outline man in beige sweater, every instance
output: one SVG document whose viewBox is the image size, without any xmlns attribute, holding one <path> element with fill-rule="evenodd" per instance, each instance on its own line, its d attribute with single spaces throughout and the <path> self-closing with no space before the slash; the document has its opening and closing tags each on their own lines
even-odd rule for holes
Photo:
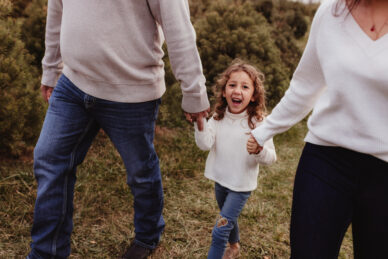
<svg viewBox="0 0 388 259">
<path fill-rule="evenodd" d="M 158 244 L 165 223 L 162 216 L 163 202 L 163 193 L 158 159 L 153 146 L 154 128 L 161 97 L 165 91 L 162 43 L 166 41 L 174 75 L 180 83 L 183 95 L 182 106 L 188 120 L 201 122 L 203 117 L 207 115 L 209 105 L 200 58 L 196 46 L 195 32 L 191 23 L 187 0 L 117 0 L 113 1 L 93 0 L 48 0 L 48 7 L 46 33 L 46 51 L 43 59 L 42 96 L 50 103 L 39 139 L 34 152 L 34 172 L 38 185 L 33 224 L 31 250 L 27 258 L 67 258 L 70 253 L 70 237 L 72 230 L 73 199 L 76 168 L 83 160 L 97 132 L 102 128 L 110 138 L 121 155 L 127 170 L 127 182 L 134 196 L 134 215 L 135 238 L 123 258 L 146 258 Z"/>
</svg>

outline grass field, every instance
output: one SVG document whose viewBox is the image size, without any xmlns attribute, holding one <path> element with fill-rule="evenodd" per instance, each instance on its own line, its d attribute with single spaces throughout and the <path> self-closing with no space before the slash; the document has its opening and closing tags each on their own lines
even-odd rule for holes
<svg viewBox="0 0 388 259">
<path fill-rule="evenodd" d="M 195 147 L 193 133 L 189 127 L 185 129 L 174 129 L 158 128 L 155 142 L 161 163 L 165 196 L 165 205 L 164 214 L 166 226 L 160 245 L 151 258 L 205 258 L 211 239 L 211 231 L 218 212 L 213 192 L 213 184 L 203 176 L 206 154 Z M 133 222 L 132 197 L 126 184 L 124 167 L 117 153 L 104 134 L 99 134 L 85 160 L 78 170 L 75 198 L 74 227 L 72 238 L 72 254 L 70 258 L 118 258 L 133 238 Z M 289 258 L 289 223 L 293 180 L 298 159 L 303 146 L 303 137 L 306 130 L 304 124 L 299 124 L 287 133 L 274 138 L 278 154 L 278 160 L 273 166 L 261 167 L 258 189 L 254 191 L 240 217 L 242 253 L 241 258 Z M 31 158 L 27 157 L 19 160 L 2 160 L 0 166 L 0 258 L 22 258 L 28 253 L 34 202 L 36 193 L 36 185 L 33 175 Z M 353 258 L 352 251 L 351 236 L 348 231 L 340 253 L 340 258 Z"/>
</svg>

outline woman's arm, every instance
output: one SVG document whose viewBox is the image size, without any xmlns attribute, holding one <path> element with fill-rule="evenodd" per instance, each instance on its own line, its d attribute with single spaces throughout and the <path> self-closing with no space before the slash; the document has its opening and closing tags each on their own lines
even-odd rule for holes
<svg viewBox="0 0 388 259">
<path fill-rule="evenodd" d="M 312 109 L 316 101 L 325 88 L 325 80 L 319 59 L 316 46 L 318 41 L 320 26 L 323 15 L 331 14 L 327 5 L 323 4 L 318 10 L 313 20 L 309 38 L 304 52 L 291 81 L 290 86 L 281 100 L 273 110 L 271 114 L 267 117 L 265 122 L 252 131 L 252 134 L 260 146 L 275 135 L 287 130 L 305 117 Z"/>
</svg>

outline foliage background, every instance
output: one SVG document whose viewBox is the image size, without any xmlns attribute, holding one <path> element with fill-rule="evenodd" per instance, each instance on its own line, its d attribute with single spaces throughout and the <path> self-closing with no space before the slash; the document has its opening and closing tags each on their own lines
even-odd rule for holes
<svg viewBox="0 0 388 259">
<path fill-rule="evenodd" d="M 40 124 L 44 113 L 42 104 L 38 98 L 39 77 L 38 70 L 34 64 L 34 56 L 26 49 L 25 44 L 22 40 L 22 29 L 23 21 L 12 17 L 12 5 L 7 1 L 2 0 L 0 8 L 0 90 L 0 155 L 8 154 L 16 156 L 21 154 L 28 149 L 34 144 L 39 133 Z"/>
<path fill-rule="evenodd" d="M 196 0 L 190 2 L 192 18 L 197 34 L 197 42 L 203 65 L 204 73 L 207 79 L 208 93 L 211 100 L 213 96 L 212 88 L 218 75 L 228 66 L 233 59 L 238 58 L 248 61 L 263 71 L 266 77 L 267 102 L 271 108 L 279 101 L 288 85 L 290 79 L 302 52 L 304 41 L 308 26 L 316 6 L 281 0 Z M 1 110 L 0 125 L 0 143 L 1 153 L 17 157 L 30 150 L 38 136 L 43 117 L 45 105 L 41 100 L 38 93 L 41 62 L 44 52 L 44 42 L 45 20 L 47 9 L 47 0 L 1 0 L 1 28 L 0 71 L 1 89 L 3 93 L 0 105 L 5 108 Z M 164 59 L 166 64 L 166 80 L 168 89 L 162 105 L 158 125 L 170 127 L 181 127 L 185 124 L 180 107 L 181 95 L 179 85 L 172 74 L 167 54 Z"/>
</svg>

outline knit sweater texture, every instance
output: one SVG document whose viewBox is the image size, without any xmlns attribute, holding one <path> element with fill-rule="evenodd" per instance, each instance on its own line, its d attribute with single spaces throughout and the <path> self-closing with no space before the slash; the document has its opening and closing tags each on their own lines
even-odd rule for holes
<svg viewBox="0 0 388 259">
<path fill-rule="evenodd" d="M 203 131 L 199 131 L 195 123 L 195 140 L 198 147 L 202 150 L 210 150 L 206 161 L 205 172 L 206 177 L 231 190 L 241 192 L 251 191 L 257 188 L 257 180 L 259 172 L 259 164 L 268 165 L 276 161 L 276 154 L 273 140 L 269 139 L 264 145 L 263 150 L 258 154 L 248 154 L 246 146 L 247 142 L 250 136 L 250 129 L 248 125 L 248 116 L 246 112 L 238 114 L 232 114 L 227 110 L 223 119 L 217 121 L 212 117 L 208 121 L 204 120 L 204 127 Z M 256 125 L 260 125 L 259 121 Z"/>
<path fill-rule="evenodd" d="M 112 101 L 133 103 L 154 100 L 160 98 L 166 90 L 164 79 L 164 69 L 162 44 L 166 40 L 171 66 L 176 78 L 180 83 L 183 94 L 182 105 L 183 110 L 191 113 L 206 110 L 209 106 L 201 63 L 196 44 L 196 37 L 194 29 L 190 21 L 190 14 L 187 0 L 172 1 L 168 0 L 117 0 L 113 1 L 91 0 L 48 0 L 48 8 L 45 43 L 46 47 L 45 55 L 42 62 L 43 68 L 42 84 L 54 87 L 61 71 L 79 88 L 86 93 L 96 97 Z"/>
<path fill-rule="evenodd" d="M 278 133 L 284 132 L 305 117 L 313 109 L 312 113 L 308 120 L 308 132 L 305 141 L 315 144 L 327 146 L 337 146 L 363 153 L 369 154 L 388 162 L 388 34 L 375 41 L 368 37 L 344 5 L 340 6 L 339 16 L 333 15 L 337 1 L 331 0 L 326 0 L 320 6 L 313 20 L 307 45 L 285 95 L 267 118 L 265 122 L 251 132 L 261 145 Z"/>
</svg>

